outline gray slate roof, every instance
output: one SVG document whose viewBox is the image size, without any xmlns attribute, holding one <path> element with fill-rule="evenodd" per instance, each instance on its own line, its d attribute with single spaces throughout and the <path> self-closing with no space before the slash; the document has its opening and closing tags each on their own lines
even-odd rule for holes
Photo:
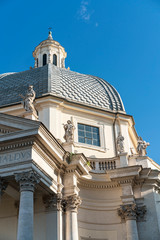
<svg viewBox="0 0 160 240">
<path fill-rule="evenodd" d="M 119 94 L 112 85 L 102 79 L 98 77 L 93 76 L 79 73 L 68 70 L 64 68 L 59 68 L 51 64 L 49 64 L 42 67 L 32 69 L 27 71 L 16 73 L 8 73 L 0 75 L 0 106 L 8 105 L 16 103 L 22 100 L 19 94 L 25 95 L 29 85 L 33 85 L 36 93 L 36 98 L 40 97 L 47 93 L 67 100 L 73 102 L 81 103 L 81 104 L 99 108 L 106 110 L 121 111 L 125 111 L 122 101 Z"/>
</svg>

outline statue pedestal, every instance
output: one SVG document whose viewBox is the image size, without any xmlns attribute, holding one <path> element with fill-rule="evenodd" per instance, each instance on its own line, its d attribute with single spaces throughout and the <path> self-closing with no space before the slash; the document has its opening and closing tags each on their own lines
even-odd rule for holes
<svg viewBox="0 0 160 240">
<path fill-rule="evenodd" d="M 121 167 L 125 167 L 128 166 L 128 153 L 126 152 L 121 153 L 119 154 L 120 158 L 120 165 Z"/>
<path fill-rule="evenodd" d="M 71 153 L 74 153 L 74 148 L 73 141 L 69 142 L 66 142 L 62 144 L 65 150 Z"/>
<path fill-rule="evenodd" d="M 37 116 L 36 112 L 30 111 L 26 111 L 20 115 L 18 116 L 25 118 L 33 120 L 37 120 L 36 121 L 38 120 L 38 116 Z"/>
</svg>

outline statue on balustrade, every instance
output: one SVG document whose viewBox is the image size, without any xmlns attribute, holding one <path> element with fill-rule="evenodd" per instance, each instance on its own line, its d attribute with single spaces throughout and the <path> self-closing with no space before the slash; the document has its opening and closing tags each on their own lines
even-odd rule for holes
<svg viewBox="0 0 160 240">
<path fill-rule="evenodd" d="M 72 142 L 73 140 L 73 133 L 75 128 L 72 123 L 70 119 L 69 121 L 68 119 L 67 124 L 63 124 L 64 126 L 65 133 L 64 138 L 66 142 Z"/>
<path fill-rule="evenodd" d="M 138 144 L 137 147 L 137 151 L 140 157 L 141 156 L 145 156 L 146 154 L 146 148 L 151 144 L 149 142 L 143 141 L 142 137 L 138 137 L 138 142 L 137 140 Z"/>
</svg>

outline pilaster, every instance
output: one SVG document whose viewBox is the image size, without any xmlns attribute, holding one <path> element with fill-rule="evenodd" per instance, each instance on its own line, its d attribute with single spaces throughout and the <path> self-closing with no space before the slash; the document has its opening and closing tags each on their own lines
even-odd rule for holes
<svg viewBox="0 0 160 240">
<path fill-rule="evenodd" d="M 137 225 L 136 221 L 140 219 L 142 220 L 143 219 L 146 212 L 146 208 L 143 204 L 143 206 L 138 206 L 134 203 L 132 204 L 127 204 L 121 205 L 119 209 L 118 210 L 118 214 L 121 218 L 123 222 L 124 221 L 126 222 L 127 240 L 138 240 L 139 238 L 138 236 Z"/>
<path fill-rule="evenodd" d="M 45 205 L 46 211 L 46 240 L 50 240 L 50 236 L 52 236 L 52 240 L 62 240 L 63 232 L 62 233 L 63 228 L 62 213 L 62 195 L 61 193 L 57 193 L 57 195 L 55 194 L 49 196 L 45 196 L 43 200 Z"/>
</svg>

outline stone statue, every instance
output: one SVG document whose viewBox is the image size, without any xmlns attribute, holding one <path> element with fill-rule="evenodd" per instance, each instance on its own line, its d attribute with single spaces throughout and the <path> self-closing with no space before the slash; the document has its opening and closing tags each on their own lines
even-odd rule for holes
<svg viewBox="0 0 160 240">
<path fill-rule="evenodd" d="M 117 138 L 117 149 L 119 155 L 121 153 L 124 152 L 124 138 L 121 134 L 120 131 Z"/>
<path fill-rule="evenodd" d="M 66 141 L 67 142 L 72 142 L 73 140 L 73 135 L 74 127 L 71 121 L 69 120 L 68 119 L 67 124 L 64 124 L 64 128 L 65 132 L 64 138 Z"/>
<path fill-rule="evenodd" d="M 25 96 L 24 96 L 20 94 L 20 95 L 23 99 L 22 103 L 25 110 L 29 112 L 36 112 L 35 108 L 33 104 L 34 100 L 35 100 L 35 96 L 36 96 L 34 89 L 33 91 L 33 87 L 31 84 L 28 88 L 28 91 L 27 91 Z"/>
<path fill-rule="evenodd" d="M 138 144 L 137 147 L 137 151 L 140 157 L 141 156 L 145 156 L 146 154 L 146 148 L 151 144 L 149 142 L 143 141 L 144 140 L 140 137 L 138 137 L 138 142 L 137 140 Z"/>
</svg>

